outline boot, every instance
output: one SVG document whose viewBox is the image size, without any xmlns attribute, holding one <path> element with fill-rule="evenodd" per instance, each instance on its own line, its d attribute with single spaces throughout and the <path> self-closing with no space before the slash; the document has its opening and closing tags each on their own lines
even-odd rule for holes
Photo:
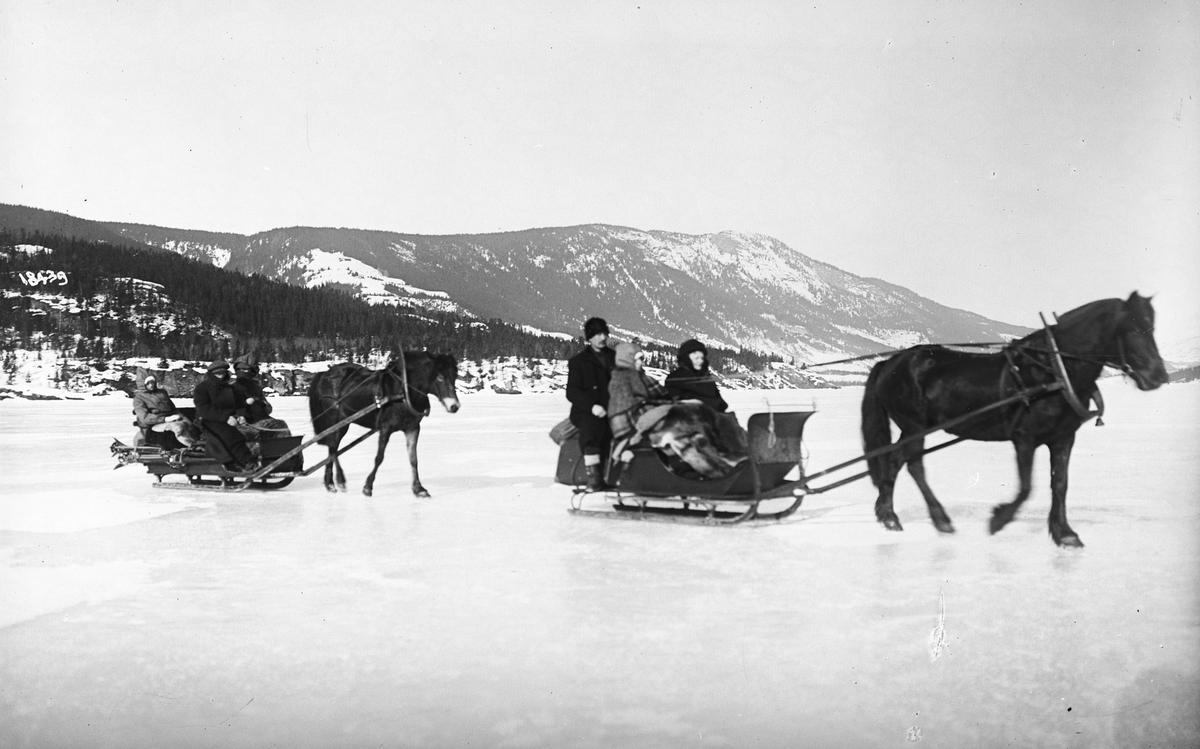
<svg viewBox="0 0 1200 749">
<path fill-rule="evenodd" d="M 619 486 L 620 479 L 627 464 L 618 460 L 614 460 L 610 466 L 607 479 L 607 483 L 610 487 L 615 488 Z"/>
<path fill-rule="evenodd" d="M 596 492 L 605 490 L 607 487 L 602 479 L 601 464 L 586 465 L 587 481 L 587 487 L 588 491 Z"/>
</svg>

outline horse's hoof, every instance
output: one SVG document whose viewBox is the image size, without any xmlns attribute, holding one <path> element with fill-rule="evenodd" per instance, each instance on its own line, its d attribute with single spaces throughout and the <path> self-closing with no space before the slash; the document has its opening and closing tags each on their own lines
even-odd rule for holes
<svg viewBox="0 0 1200 749">
<path fill-rule="evenodd" d="M 903 527 L 897 517 L 893 515 L 893 516 L 878 519 L 883 524 L 886 529 L 893 531 L 902 531 Z"/>
<path fill-rule="evenodd" d="M 325 485 L 327 492 L 332 493 L 337 493 L 337 488 L 333 485 Z"/>
<path fill-rule="evenodd" d="M 362 491 L 363 495 L 369 497 L 373 495 L 373 490 L 369 487 L 364 487 Z"/>
<path fill-rule="evenodd" d="M 935 528 L 942 533 L 951 534 L 955 533 L 955 529 L 951 521 L 947 520 L 943 521 L 934 521 Z"/>
<path fill-rule="evenodd" d="M 994 534 L 1001 530 L 1013 519 L 1011 514 L 1004 513 L 1001 506 L 997 506 L 994 510 L 991 518 L 989 522 L 989 533 Z"/>
<path fill-rule="evenodd" d="M 1084 545 L 1081 541 L 1078 536 L 1071 534 L 1073 535 L 1064 536 L 1056 540 L 1056 543 L 1060 546 L 1066 548 L 1083 548 Z"/>
<path fill-rule="evenodd" d="M 423 488 L 415 489 L 413 490 L 414 496 L 420 498 L 428 498 L 431 496 L 427 490 Z"/>
</svg>

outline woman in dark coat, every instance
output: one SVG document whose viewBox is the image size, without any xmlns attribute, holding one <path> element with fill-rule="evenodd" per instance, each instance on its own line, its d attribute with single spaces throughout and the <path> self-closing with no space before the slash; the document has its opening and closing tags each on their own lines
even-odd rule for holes
<svg viewBox="0 0 1200 749">
<path fill-rule="evenodd" d="M 273 408 L 267 399 L 262 386 L 258 381 L 259 371 L 258 365 L 248 358 L 242 357 L 235 360 L 234 367 L 236 378 L 233 386 L 244 414 L 246 423 L 238 428 L 250 439 L 258 439 L 261 432 L 267 432 L 267 437 L 283 437 L 290 436 L 290 431 L 284 421 L 270 417 Z"/>
<path fill-rule="evenodd" d="M 696 339 L 690 339 L 681 345 L 677 355 L 678 367 L 668 374 L 664 384 L 669 393 L 680 400 L 698 400 L 719 413 L 728 411 L 728 405 L 720 394 L 713 375 L 709 368 L 707 347 Z"/>
<path fill-rule="evenodd" d="M 226 469 L 233 471 L 250 471 L 255 469 L 257 462 L 247 444 L 245 436 L 236 427 L 244 421 L 242 405 L 230 379 L 230 368 L 228 363 L 218 359 L 208 366 L 206 376 L 195 387 L 193 396 L 198 424 L 207 436 L 205 443 L 210 456 L 222 463 Z"/>
<path fill-rule="evenodd" d="M 747 436 L 737 421 L 736 416 L 728 411 L 728 404 L 720 394 L 715 379 L 709 368 L 707 347 L 697 340 L 689 339 L 680 346 L 677 356 L 679 366 L 667 375 L 663 385 L 671 396 L 680 400 L 698 400 L 716 412 L 719 436 L 723 445 L 719 448 L 726 454 L 745 453 L 748 449 Z"/>
</svg>

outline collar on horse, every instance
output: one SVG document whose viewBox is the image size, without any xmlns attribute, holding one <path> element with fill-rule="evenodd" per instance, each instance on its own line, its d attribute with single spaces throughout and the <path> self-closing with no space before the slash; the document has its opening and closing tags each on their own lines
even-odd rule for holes
<svg viewBox="0 0 1200 749">
<path fill-rule="evenodd" d="M 1048 354 L 1049 365 L 1034 357 L 1023 347 L 1006 346 L 1003 352 L 1009 366 L 1001 373 L 1001 390 L 1004 390 L 1004 378 L 1010 372 L 1018 384 L 1024 387 L 1019 368 L 1014 360 L 1014 354 L 1019 353 L 1041 368 L 1049 371 L 1055 379 L 1052 389 L 1059 391 L 1072 409 L 1083 422 L 1095 417 L 1097 426 L 1103 426 L 1104 401 L 1098 386 L 1091 396 L 1091 400 L 1097 405 L 1096 410 L 1089 410 L 1077 395 L 1069 378 L 1063 359 L 1063 354 L 1058 347 L 1053 333 L 1044 316 L 1039 313 L 1043 323 L 1043 328 L 1048 344 L 1048 349 L 1042 352 Z M 1120 365 L 1109 365 L 1120 369 L 1128 375 L 1132 370 L 1125 359 L 1123 344 L 1118 337 L 1118 348 L 1120 359 Z M 1067 354 L 1072 358 L 1084 358 Z"/>
<path fill-rule="evenodd" d="M 409 384 L 407 376 L 407 370 L 403 347 L 401 345 L 398 352 L 401 376 L 397 377 L 391 366 L 387 367 L 388 373 L 394 378 L 401 380 L 403 388 L 402 395 L 398 396 L 386 397 L 382 395 L 382 387 L 376 395 L 376 402 L 381 409 L 388 401 L 398 401 L 403 404 L 409 413 L 419 418 L 430 415 L 428 410 L 422 412 L 415 409 L 411 404 L 409 393 L 410 389 L 414 392 L 427 396 L 429 395 L 413 388 Z"/>
</svg>

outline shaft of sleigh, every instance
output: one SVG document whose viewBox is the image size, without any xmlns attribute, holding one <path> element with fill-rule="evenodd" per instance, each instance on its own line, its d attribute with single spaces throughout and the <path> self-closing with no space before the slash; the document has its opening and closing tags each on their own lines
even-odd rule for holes
<svg viewBox="0 0 1200 749">
<path fill-rule="evenodd" d="M 903 438 L 889 445 L 881 447 L 849 460 L 808 476 L 809 480 L 834 472 L 854 464 L 896 451 L 904 446 L 936 432 L 948 429 L 982 414 L 1041 393 L 1056 391 L 1063 386 L 1056 382 L 1023 391 Z M 963 440 L 959 438 L 926 451 L 930 452 Z"/>
</svg>

